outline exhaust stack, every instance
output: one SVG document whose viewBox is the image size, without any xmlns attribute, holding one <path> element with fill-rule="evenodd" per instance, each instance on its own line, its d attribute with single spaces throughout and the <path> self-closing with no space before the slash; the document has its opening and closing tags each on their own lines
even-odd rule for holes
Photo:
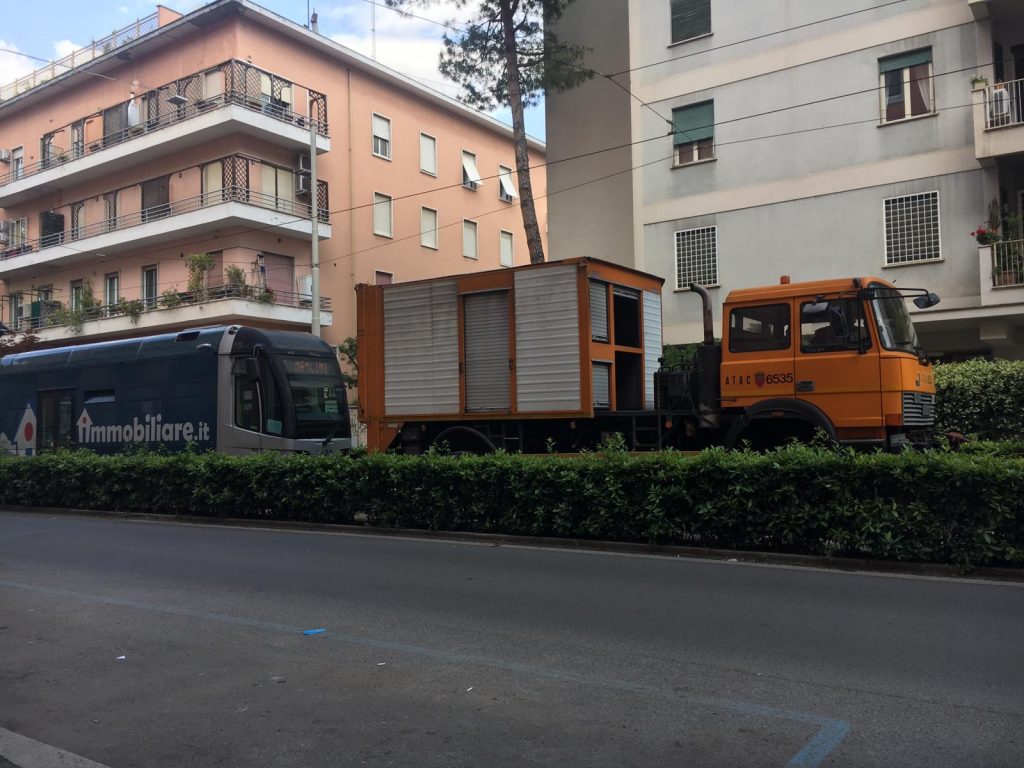
<svg viewBox="0 0 1024 768">
<path fill-rule="evenodd" d="M 704 345 L 714 345 L 713 317 L 710 296 L 707 290 L 702 286 L 696 283 L 690 282 L 689 289 L 697 294 L 701 297 L 703 308 Z"/>
</svg>

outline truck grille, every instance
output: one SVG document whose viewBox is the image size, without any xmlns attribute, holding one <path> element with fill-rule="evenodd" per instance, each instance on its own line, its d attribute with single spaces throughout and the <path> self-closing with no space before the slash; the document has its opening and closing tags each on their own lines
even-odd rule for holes
<svg viewBox="0 0 1024 768">
<path fill-rule="evenodd" d="M 904 392 L 902 396 L 903 400 L 903 422 L 905 426 L 931 426 L 934 422 L 934 415 L 935 395 L 930 393 L 914 392 Z"/>
</svg>

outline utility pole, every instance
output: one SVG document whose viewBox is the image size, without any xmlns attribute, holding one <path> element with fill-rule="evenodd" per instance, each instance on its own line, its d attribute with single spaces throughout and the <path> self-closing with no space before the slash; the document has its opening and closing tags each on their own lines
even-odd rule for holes
<svg viewBox="0 0 1024 768">
<path fill-rule="evenodd" d="M 321 337 L 320 318 L 320 285 L 319 244 L 319 219 L 316 139 L 317 135 L 316 122 L 314 116 L 314 102 L 310 99 L 309 104 L 310 145 L 310 210 L 312 230 L 311 249 L 312 304 L 311 333 L 317 337 Z"/>
</svg>

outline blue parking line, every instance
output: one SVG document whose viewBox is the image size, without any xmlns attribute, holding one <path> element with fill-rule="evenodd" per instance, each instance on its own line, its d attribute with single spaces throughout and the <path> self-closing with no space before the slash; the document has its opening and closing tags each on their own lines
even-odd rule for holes
<svg viewBox="0 0 1024 768">
<path fill-rule="evenodd" d="M 331 631 L 324 636 L 346 644 L 412 655 L 450 664 L 472 664 L 552 680 L 596 686 L 637 693 L 664 694 L 662 689 L 626 681 L 582 675 L 510 660 L 364 637 Z M 723 699 L 693 695 L 682 698 L 693 703 L 728 709 L 741 715 L 771 719 L 779 719 L 818 726 L 818 731 L 786 765 L 795 768 L 816 768 L 839 746 L 851 729 L 850 724 L 844 721 L 803 712 Z M 265 620 L 190 609 L 163 603 L 151 603 L 4 580 L 0 580 L 0 586 L 95 604 L 130 608 L 254 628 L 300 634 L 304 628 Z"/>
</svg>

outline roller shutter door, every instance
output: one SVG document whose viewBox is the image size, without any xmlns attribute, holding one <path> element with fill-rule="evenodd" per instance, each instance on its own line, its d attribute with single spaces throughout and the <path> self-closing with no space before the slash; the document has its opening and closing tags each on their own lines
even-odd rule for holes
<svg viewBox="0 0 1024 768">
<path fill-rule="evenodd" d="M 509 298 L 508 290 L 466 295 L 464 299 L 464 317 L 466 412 L 506 411 L 510 409 Z"/>
<path fill-rule="evenodd" d="M 659 359 L 662 355 L 662 325 L 661 296 L 659 292 L 643 291 L 643 316 L 644 374 L 645 392 L 644 396 L 645 408 L 650 410 L 655 407 L 655 399 L 654 376 L 659 367 Z"/>
</svg>

